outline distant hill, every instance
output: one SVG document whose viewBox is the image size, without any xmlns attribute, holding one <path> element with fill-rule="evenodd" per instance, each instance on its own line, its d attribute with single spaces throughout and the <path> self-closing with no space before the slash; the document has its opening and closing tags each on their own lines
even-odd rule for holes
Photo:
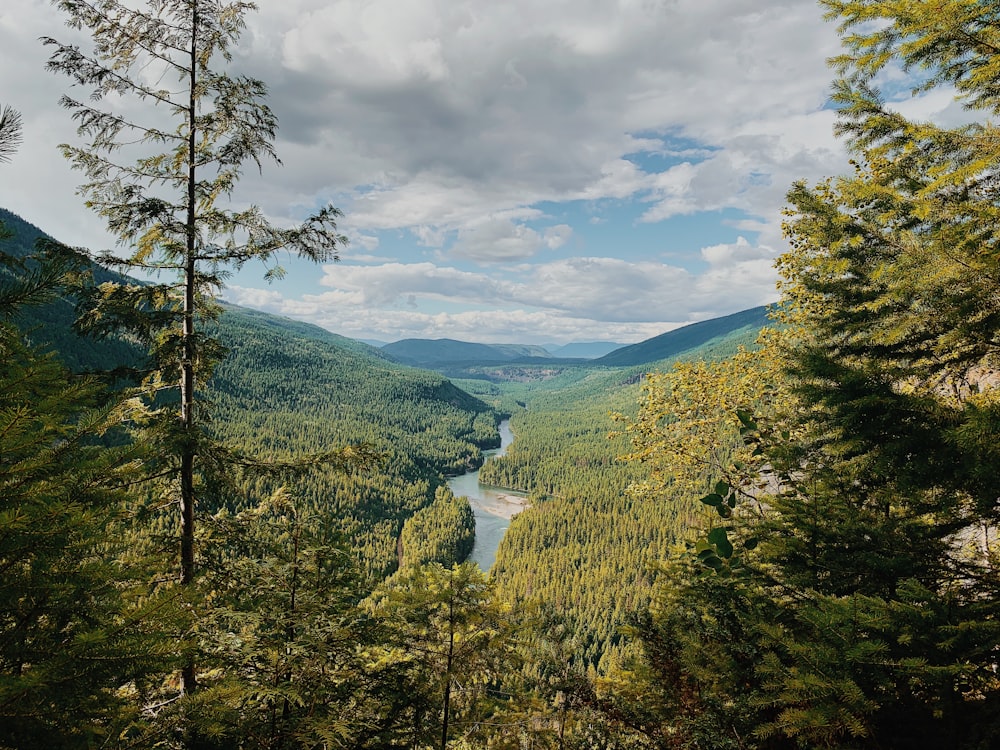
<svg viewBox="0 0 1000 750">
<path fill-rule="evenodd" d="M 495 344 L 491 345 L 465 342 L 449 339 L 405 339 L 384 346 L 380 350 L 399 362 L 417 366 L 436 368 L 444 364 L 478 362 L 504 362 L 532 358 L 552 358 L 551 354 L 541 346 L 506 344 Z"/>
<path fill-rule="evenodd" d="M 72 327 L 75 314 L 73 301 L 59 299 L 48 304 L 29 308 L 26 315 L 14 320 L 26 333 L 32 343 L 57 351 L 65 364 L 74 371 L 105 370 L 124 364 L 134 365 L 140 360 L 140 354 L 129 342 L 113 339 L 97 340 L 76 335 Z M 14 213 L 0 207 L 0 221 L 13 236 L 0 242 L 0 250 L 16 257 L 23 257 L 33 252 L 36 241 L 47 236 L 42 230 Z M 95 265 L 92 270 L 93 280 L 97 284 L 122 277 Z M 0 265 L 0 282 L 12 271 Z"/>
<path fill-rule="evenodd" d="M 633 367 L 675 357 L 680 354 L 700 347 L 713 340 L 754 331 L 768 324 L 767 308 L 762 306 L 730 315 L 685 326 L 636 344 L 622 346 L 611 342 L 583 342 L 548 348 L 540 346 L 484 344 L 445 339 L 407 339 L 382 346 L 381 351 L 395 361 L 413 366 L 430 368 L 456 378 L 483 377 L 504 380 L 512 378 L 494 371 L 484 372 L 483 368 L 518 365 L 531 370 L 541 368 L 549 371 L 547 377 L 557 374 L 567 367 Z"/>
<path fill-rule="evenodd" d="M 408 339 L 382 347 L 381 351 L 391 356 L 394 361 L 435 370 L 453 379 L 532 383 L 551 381 L 561 383 L 583 377 L 591 370 L 637 368 L 675 358 L 679 355 L 707 356 L 712 358 L 741 344 L 752 343 L 758 330 L 768 324 L 765 306 L 686 326 L 639 343 L 620 347 L 600 357 L 571 356 L 570 344 L 562 349 L 557 357 L 543 347 L 477 344 L 446 339 L 436 340 Z M 610 346 L 600 341 L 578 346 Z M 640 370 L 636 369 L 629 377 L 641 377 Z"/>
<path fill-rule="evenodd" d="M 761 306 L 726 316 L 692 324 L 676 329 L 639 343 L 623 347 L 593 361 L 595 365 L 614 367 L 623 367 L 646 364 L 673 357 L 685 351 L 701 346 L 714 339 L 730 335 L 745 329 L 760 329 L 768 324 L 767 307 Z"/>
<path fill-rule="evenodd" d="M 597 341 L 599 342 L 575 342 L 561 346 L 548 346 L 544 347 L 555 357 L 560 358 L 594 359 L 601 357 L 627 345 L 619 343 Z"/>
</svg>

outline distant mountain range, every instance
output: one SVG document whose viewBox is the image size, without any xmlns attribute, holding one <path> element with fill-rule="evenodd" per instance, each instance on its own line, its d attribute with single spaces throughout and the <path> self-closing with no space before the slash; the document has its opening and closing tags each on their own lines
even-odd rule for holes
<svg viewBox="0 0 1000 750">
<path fill-rule="evenodd" d="M 381 351 L 399 362 L 415 366 L 433 368 L 439 365 L 461 363 L 492 363 L 516 361 L 533 358 L 550 359 L 553 355 L 541 346 L 529 345 L 511 345 L 497 344 L 491 345 L 465 342 L 449 339 L 406 339 L 382 346 Z"/>
<path fill-rule="evenodd" d="M 768 323 L 767 308 L 762 306 L 730 315 L 684 326 L 636 344 L 622 345 L 606 342 L 576 343 L 552 349 L 540 346 L 520 345 L 492 345 L 444 339 L 408 339 L 383 346 L 380 352 L 401 363 L 443 371 L 452 376 L 461 376 L 460 370 L 467 367 L 505 364 L 544 365 L 554 366 L 575 364 L 605 367 L 628 367 L 658 362 L 699 347 L 713 340 L 759 329 Z"/>
<path fill-rule="evenodd" d="M 566 345 L 548 344 L 544 346 L 511 344 L 484 344 L 446 339 L 406 339 L 389 344 L 373 340 L 364 340 L 369 344 L 376 346 L 397 361 L 417 366 L 432 367 L 436 365 L 475 362 L 480 363 L 485 362 L 496 363 L 523 360 L 527 358 L 542 359 L 595 359 L 621 348 L 624 344 L 613 342 L 574 342 Z"/>
<path fill-rule="evenodd" d="M 599 342 L 575 342 L 561 346 L 557 345 L 548 345 L 544 347 L 556 358 L 596 359 L 627 345 L 619 343 L 598 341 Z"/>
<path fill-rule="evenodd" d="M 758 330 L 769 323 L 767 315 L 768 307 L 762 306 L 729 315 L 692 324 L 673 330 L 639 343 L 623 347 L 593 361 L 593 364 L 611 367 L 623 367 L 646 364 L 674 357 L 681 353 L 701 346 L 715 339 L 729 336 L 744 331 Z"/>
</svg>

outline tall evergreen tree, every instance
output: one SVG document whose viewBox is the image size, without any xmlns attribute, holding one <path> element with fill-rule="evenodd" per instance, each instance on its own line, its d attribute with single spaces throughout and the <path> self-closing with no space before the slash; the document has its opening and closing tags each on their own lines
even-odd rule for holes
<svg viewBox="0 0 1000 750">
<path fill-rule="evenodd" d="M 22 139 L 22 119 L 20 113 L 8 105 L 3 105 L 0 109 L 0 163 L 9 162 L 11 156 L 17 149 Z M 8 238 L 9 234 L 2 221 L 0 221 L 0 239 Z"/>
<path fill-rule="evenodd" d="M 493 586 L 474 563 L 457 564 L 447 568 L 437 562 L 421 566 L 405 567 L 373 593 L 370 603 L 374 613 L 385 621 L 388 628 L 385 658 L 400 661 L 405 665 L 412 698 L 410 708 L 413 718 L 412 742 L 419 747 L 433 746 L 445 750 L 454 733 L 455 717 L 463 710 L 468 717 L 488 682 L 497 680 L 512 666 L 514 655 L 508 608 L 494 598 Z M 427 721 L 427 714 L 439 716 L 439 722 Z M 468 721 L 467 729 L 476 722 Z"/>
<path fill-rule="evenodd" d="M 129 253 L 125 260 L 106 253 L 101 260 L 122 270 L 170 280 L 136 285 L 102 285 L 84 322 L 93 331 L 125 330 L 142 337 L 150 344 L 151 372 L 146 383 L 155 391 L 172 390 L 159 401 L 176 403 L 174 415 L 164 418 L 161 450 L 171 457 L 180 514 L 179 583 L 190 587 L 196 578 L 195 521 L 200 478 L 212 461 L 227 459 L 206 440 L 200 392 L 221 350 L 203 327 L 217 312 L 212 300 L 228 274 L 251 261 L 263 261 L 270 279 L 282 275 L 274 255 L 286 250 L 317 261 L 333 259 L 345 239 L 336 232 L 337 210 L 327 207 L 296 228 L 284 229 L 272 225 L 255 206 L 238 211 L 225 207 L 245 164 L 277 159 L 273 147 L 278 120 L 264 102 L 266 87 L 259 81 L 225 71 L 252 3 L 215 0 L 152 0 L 139 7 L 115 0 L 56 0 L 71 27 L 89 30 L 94 42 L 90 53 L 47 37 L 44 42 L 54 48 L 47 68 L 90 90 L 84 100 L 63 96 L 62 103 L 72 114 L 85 145 L 63 145 L 65 156 L 87 176 L 79 191 Z M 191 693 L 197 684 L 192 660 L 182 671 L 182 691 Z M 131 98 L 135 108 L 113 110 L 109 97 Z"/>
<path fill-rule="evenodd" d="M 372 725 L 381 722 L 371 677 L 362 670 L 362 647 L 375 636 L 371 619 L 355 606 L 359 591 L 357 561 L 334 530 L 337 518 L 310 518 L 298 509 L 289 492 L 282 487 L 257 507 L 234 515 L 223 509 L 203 524 L 214 542 L 206 552 L 205 570 L 213 598 L 199 627 L 206 643 L 204 659 L 213 676 L 202 681 L 197 697 L 182 708 L 197 722 L 217 736 L 216 745 L 233 748 L 280 750 L 321 746 L 357 748 Z"/>
</svg>

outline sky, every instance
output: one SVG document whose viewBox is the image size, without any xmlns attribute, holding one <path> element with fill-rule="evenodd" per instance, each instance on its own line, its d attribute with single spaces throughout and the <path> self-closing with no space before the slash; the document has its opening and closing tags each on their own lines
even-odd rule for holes
<svg viewBox="0 0 1000 750">
<path fill-rule="evenodd" d="M 255 203 L 276 223 L 289 227 L 325 204 L 344 211 L 338 227 L 350 240 L 337 263 L 314 265 L 295 258 L 285 259 L 286 278 L 267 284 L 261 267 L 248 267 L 231 279 L 223 296 L 233 302 L 314 323 L 345 336 L 363 339 L 446 338 L 489 343 L 562 344 L 575 341 L 637 342 L 689 323 L 735 312 L 776 300 L 774 260 L 785 248 L 780 226 L 785 194 L 793 181 L 846 173 L 850 165 L 834 134 L 826 59 L 840 51 L 835 27 L 810 0 L 259 0 L 231 64 L 233 72 L 261 78 L 269 87 L 268 103 L 281 121 L 276 147 L 282 163 L 248 171 L 233 195 L 238 207 Z M 75 191 L 83 176 L 69 168 L 56 144 L 79 143 L 68 114 L 57 105 L 61 94 L 86 95 L 43 67 L 50 51 L 38 41 L 43 35 L 87 45 L 48 0 L 4 0 L 0 5 L 0 102 L 19 109 L 25 121 L 25 140 L 10 164 L 0 165 L 0 204 L 67 243 L 100 251 L 114 244 Z M 935 92 L 906 105 L 929 118 L 953 107 L 952 97 Z"/>
</svg>

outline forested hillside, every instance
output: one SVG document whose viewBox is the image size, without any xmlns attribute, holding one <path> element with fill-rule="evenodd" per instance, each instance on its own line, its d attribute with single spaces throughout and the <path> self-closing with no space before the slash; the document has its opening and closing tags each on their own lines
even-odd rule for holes
<svg viewBox="0 0 1000 750">
<path fill-rule="evenodd" d="M 88 337 L 79 336 L 74 332 L 73 323 L 76 317 L 73 301 L 67 298 L 58 298 L 43 304 L 18 311 L 18 323 L 26 330 L 33 341 L 58 351 L 61 359 L 73 370 L 109 369 L 126 364 L 138 364 L 140 354 L 135 346 L 116 336 L 110 336 L 101 341 Z M 33 252 L 37 241 L 47 238 L 43 231 L 0 206 L 0 219 L 9 234 L 3 241 L 3 251 L 16 258 L 24 258 Z M 119 278 L 118 274 L 98 266 L 88 265 L 87 270 L 96 284 Z M 8 281 L 16 271 L 5 265 L 0 272 Z"/>
<path fill-rule="evenodd" d="M 668 503 L 663 497 L 630 493 L 630 488 L 642 480 L 643 468 L 620 460 L 630 449 L 621 431 L 625 424 L 614 415 L 634 415 L 647 371 L 669 370 L 673 358 L 643 368 L 578 370 L 574 380 L 541 381 L 529 388 L 508 384 L 506 390 L 519 396 L 528 407 L 516 411 L 511 423 L 516 438 L 504 457 L 488 461 L 479 475 L 482 482 L 528 492 L 534 505 L 514 519 L 499 548 L 492 574 L 502 593 L 515 600 L 536 598 L 548 603 L 573 624 L 577 646 L 574 656 L 579 665 L 605 672 L 623 656 L 621 631 L 633 613 L 647 606 L 655 577 L 654 567 L 683 536 L 696 516 L 696 504 L 691 497 Z M 736 334 L 680 354 L 680 358 L 716 360 L 733 354 L 740 345 L 752 345 L 757 331 Z M 488 387 L 481 395 L 488 399 Z"/>
<path fill-rule="evenodd" d="M 548 358 L 553 356 L 543 348 L 538 346 L 497 344 L 491 345 L 458 341 L 447 339 L 430 340 L 422 339 L 405 339 L 382 346 L 382 351 L 398 361 L 420 367 L 434 367 L 444 364 L 479 362 L 499 362 L 529 358 Z"/>
<path fill-rule="evenodd" d="M 497 445 L 496 412 L 435 373 L 407 368 L 387 360 L 377 349 L 313 326 L 233 306 L 225 306 L 214 330 L 227 353 L 208 384 L 214 411 L 212 433 L 256 456 L 283 459 L 340 446 L 366 444 L 383 455 L 383 465 L 376 470 L 353 474 L 322 469 L 293 485 L 307 511 L 336 518 L 342 531 L 363 557 L 365 568 L 378 578 L 395 567 L 396 543 L 404 521 L 432 501 L 443 475 L 461 472 L 481 462 L 481 449 Z M 115 336 L 101 340 L 73 334 L 74 302 L 66 297 L 21 312 L 19 322 L 37 343 L 52 347 L 72 370 L 96 371 L 142 362 L 138 348 Z M 28 254 L 45 233 L 4 210 L 0 216 L 14 234 L 3 246 L 4 251 L 21 256 Z M 86 266 L 95 283 L 123 278 L 91 264 Z M 246 493 L 248 498 L 270 493 L 267 482 Z M 246 505 L 235 499 L 230 510 L 241 511 Z"/>
<path fill-rule="evenodd" d="M 405 520 L 432 501 L 444 475 L 459 473 L 482 462 L 481 449 L 498 445 L 497 415 L 490 407 L 451 384 L 439 374 L 403 367 L 371 355 L 366 345 L 346 348 L 337 337 L 307 326 L 248 311 L 227 310 L 219 322 L 219 338 L 229 350 L 212 377 L 210 395 L 214 403 L 213 434 L 258 456 L 285 458 L 344 445 L 367 444 L 383 455 L 379 465 L 366 472 L 348 474 L 321 468 L 295 483 L 296 492 L 311 511 L 337 517 L 346 536 L 362 550 L 368 568 L 382 576 L 396 564 L 396 542 Z"/>
<path fill-rule="evenodd" d="M 653 363 L 678 356 L 685 352 L 707 344 L 716 339 L 724 339 L 735 333 L 749 334 L 752 338 L 758 330 L 768 323 L 766 307 L 758 307 L 729 315 L 684 326 L 639 343 L 623 347 L 607 354 L 595 360 L 593 364 L 614 367 L 625 367 Z"/>
</svg>

